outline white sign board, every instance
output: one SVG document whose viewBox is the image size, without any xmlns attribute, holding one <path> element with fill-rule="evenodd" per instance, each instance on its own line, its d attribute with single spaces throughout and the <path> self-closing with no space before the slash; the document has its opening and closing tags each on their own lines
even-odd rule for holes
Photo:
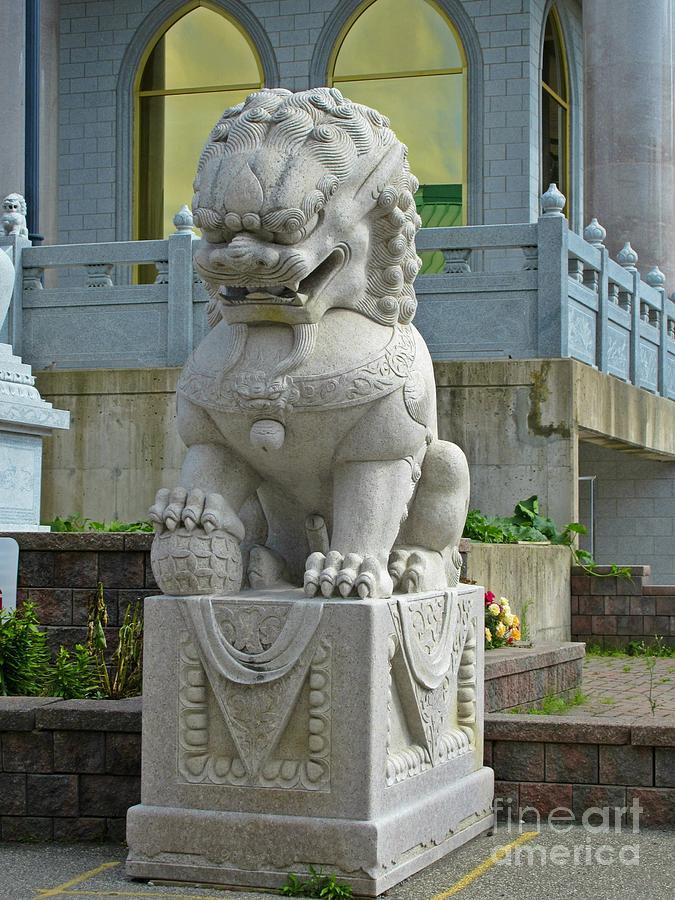
<svg viewBox="0 0 675 900">
<path fill-rule="evenodd" d="M 0 608 L 7 609 L 16 609 L 16 604 L 19 549 L 17 541 L 12 538 L 0 538 Z"/>
</svg>

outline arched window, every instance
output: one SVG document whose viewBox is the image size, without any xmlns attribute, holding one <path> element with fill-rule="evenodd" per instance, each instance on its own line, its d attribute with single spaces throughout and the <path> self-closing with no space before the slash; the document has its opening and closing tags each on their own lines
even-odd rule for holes
<svg viewBox="0 0 675 900">
<path fill-rule="evenodd" d="M 450 20 L 432 0 L 369 0 L 356 11 L 336 43 L 327 73 L 328 83 L 336 86 L 350 99 L 373 107 L 389 117 L 396 134 L 408 147 L 411 170 L 421 182 L 416 202 L 424 226 L 460 225 L 466 222 L 467 150 L 466 106 L 467 86 L 467 65 L 463 46 Z M 442 271 L 442 254 L 425 254 L 423 271 Z"/>
<path fill-rule="evenodd" d="M 162 238 L 173 231 L 172 218 L 176 211 L 192 198 L 192 184 L 199 156 L 208 132 L 226 107 L 236 104 L 263 85 L 263 71 L 258 55 L 249 37 L 238 24 L 223 13 L 204 3 L 191 3 L 181 10 L 152 41 L 140 66 L 135 86 L 136 122 L 135 230 L 138 239 Z"/>
<path fill-rule="evenodd" d="M 564 43 L 559 19 L 556 10 L 552 7 L 547 18 L 544 33 L 542 64 L 541 99 L 541 191 L 545 191 L 550 183 L 556 183 L 558 187 L 568 199 L 566 214 L 569 219 L 570 166 L 569 139 L 569 93 L 567 64 Z"/>
</svg>

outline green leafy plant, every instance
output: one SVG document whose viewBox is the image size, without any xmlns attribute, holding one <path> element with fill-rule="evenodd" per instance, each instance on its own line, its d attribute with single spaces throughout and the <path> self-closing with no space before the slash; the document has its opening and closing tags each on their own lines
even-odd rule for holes
<svg viewBox="0 0 675 900">
<path fill-rule="evenodd" d="M 87 641 L 85 645 L 79 644 L 71 651 L 61 646 L 51 663 L 46 633 L 41 629 L 34 603 L 26 600 L 18 610 L 0 610 L 0 695 L 43 695 L 71 699 L 98 698 L 119 699 L 140 695 L 142 685 L 142 658 L 143 636 L 142 607 L 139 600 L 127 606 L 114 651 L 109 652 L 105 632 L 109 619 L 103 591 L 103 584 L 99 583 L 97 593 L 88 613 Z"/>
<path fill-rule="evenodd" d="M 92 659 L 98 682 L 101 695 L 110 699 L 121 699 L 139 695 L 141 691 L 142 677 L 143 624 L 141 614 L 141 603 L 138 601 L 129 605 L 126 610 L 123 622 L 119 629 L 117 645 L 108 663 L 108 647 L 104 629 L 108 626 L 108 613 L 104 595 L 103 584 L 99 582 L 96 596 L 88 611 L 87 642 L 87 649 Z"/>
<path fill-rule="evenodd" d="M 45 682 L 44 693 L 48 696 L 59 697 L 63 699 L 82 699 L 100 696 L 99 689 L 99 682 L 93 659 L 87 647 L 81 644 L 77 644 L 72 653 L 62 646 L 58 650 L 53 666 L 49 669 Z"/>
<path fill-rule="evenodd" d="M 281 895 L 292 897 L 301 897 L 320 898 L 320 900 L 340 900 L 353 897 L 352 888 L 348 885 L 337 881 L 335 875 L 325 875 L 310 866 L 308 870 L 310 874 L 308 880 L 303 880 L 295 874 L 289 873 L 286 882 L 280 890 Z"/>
<path fill-rule="evenodd" d="M 49 653 L 46 634 L 40 628 L 34 603 L 26 600 L 19 609 L 11 610 L 0 610 L 0 695 L 39 695 L 43 692 L 49 664 Z"/>
<path fill-rule="evenodd" d="M 79 532 L 86 531 L 89 520 L 74 514 L 65 518 L 57 517 L 49 523 L 50 527 L 53 532 Z"/>
<path fill-rule="evenodd" d="M 77 514 L 73 514 L 64 518 L 58 517 L 48 523 L 54 532 L 113 532 L 136 533 L 153 533 L 153 527 L 148 521 L 124 522 L 119 520 L 99 521 L 88 519 Z"/>
<path fill-rule="evenodd" d="M 571 552 L 574 564 L 579 565 L 589 574 L 599 577 L 620 577 L 631 578 L 631 571 L 629 567 L 611 565 L 608 572 L 600 572 L 591 554 L 577 547 L 576 542 L 577 536 L 585 534 L 587 530 L 583 525 L 577 522 L 566 523 L 560 530 L 554 521 L 540 513 L 538 497 L 534 495 L 517 503 L 512 517 L 486 516 L 478 510 L 470 510 L 467 516 L 463 536 L 480 543 L 547 543 L 567 546 Z"/>
</svg>

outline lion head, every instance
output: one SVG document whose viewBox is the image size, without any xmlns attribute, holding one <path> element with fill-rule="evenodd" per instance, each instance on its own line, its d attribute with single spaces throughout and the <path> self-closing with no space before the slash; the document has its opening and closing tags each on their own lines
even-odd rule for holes
<svg viewBox="0 0 675 900">
<path fill-rule="evenodd" d="M 419 184 L 408 168 L 406 147 L 398 141 L 385 117 L 370 108 L 350 101 L 332 87 L 295 93 L 282 89 L 266 89 L 249 95 L 244 102 L 225 111 L 211 133 L 200 158 L 194 186 L 193 215 L 204 240 L 194 259 L 210 293 L 209 324 L 224 318 L 228 323 L 277 322 L 294 325 L 317 322 L 329 308 L 350 308 L 385 325 L 411 322 L 417 307 L 413 287 L 420 263 L 415 251 L 414 236 L 421 223 L 413 199 Z"/>
<path fill-rule="evenodd" d="M 4 212 L 11 213 L 17 213 L 20 215 L 27 216 L 27 207 L 26 202 L 23 196 L 17 193 L 10 193 L 2 200 L 2 208 Z"/>
</svg>

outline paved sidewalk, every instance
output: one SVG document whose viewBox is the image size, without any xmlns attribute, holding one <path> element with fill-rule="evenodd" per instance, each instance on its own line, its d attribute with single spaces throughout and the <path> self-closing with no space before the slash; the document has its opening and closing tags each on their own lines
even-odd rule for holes
<svg viewBox="0 0 675 900">
<path fill-rule="evenodd" d="M 575 708 L 575 712 L 606 718 L 620 717 L 635 720 L 650 719 L 654 717 L 675 719 L 675 658 L 656 658 L 652 679 L 645 657 L 600 657 L 591 655 L 584 659 L 582 692 L 589 697 L 587 702 Z M 653 713 L 650 703 L 650 679 L 651 683 L 651 699 L 654 705 Z"/>
<path fill-rule="evenodd" d="M 582 898 L 589 900 L 620 900 L 637 897 L 653 900 L 671 900 L 675 894 L 672 847 L 674 831 L 659 831 L 594 833 L 577 825 L 552 828 L 544 824 L 539 832 L 516 824 L 509 830 L 501 828 L 492 836 L 479 838 L 385 893 L 387 900 L 446 900 L 457 895 L 462 900 L 483 900 L 487 898 L 554 900 Z M 46 897 L 115 898 L 122 897 L 161 900 L 267 900 L 275 894 L 147 883 L 128 880 L 124 873 L 125 848 L 118 845 L 93 846 L 0 844 L 0 899 L 5 900 L 39 900 Z"/>
</svg>

